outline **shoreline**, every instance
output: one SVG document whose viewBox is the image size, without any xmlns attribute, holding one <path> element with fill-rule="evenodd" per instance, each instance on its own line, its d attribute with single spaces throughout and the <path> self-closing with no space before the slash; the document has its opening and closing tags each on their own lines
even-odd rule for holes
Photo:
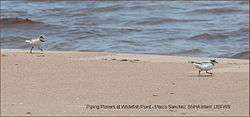
<svg viewBox="0 0 250 117">
<path fill-rule="evenodd" d="M 158 54 L 144 53 L 122 53 L 124 52 L 120 53 L 116 52 L 95 51 L 34 51 L 34 53 L 106 53 L 113 54 L 130 55 L 134 55 L 151 56 L 163 56 L 174 57 L 187 58 L 204 59 L 213 59 L 211 58 L 216 59 L 224 59 L 241 60 L 249 60 L 249 58 L 235 58 L 219 57 L 207 57 L 191 56 L 175 55 L 162 54 Z M 29 53 L 29 50 L 23 49 L 1 49 L 1 53 L 12 52 L 24 52 Z"/>
<path fill-rule="evenodd" d="M 217 58 L 218 63 L 213 71 L 214 76 L 205 75 L 204 71 L 200 77 L 197 70 L 187 61 L 194 60 L 207 60 L 208 58 L 191 57 L 160 55 L 134 54 L 99 52 L 85 52 L 45 51 L 42 55 L 41 53 L 29 54 L 28 52 L 17 50 L 7 50 L 1 49 L 1 113 L 3 116 L 20 115 L 18 116 L 30 115 L 34 116 L 49 115 L 110 115 L 116 116 L 127 115 L 153 115 L 158 116 L 162 115 L 175 116 L 184 116 L 207 115 L 207 116 L 230 115 L 245 116 L 249 114 L 249 60 L 243 59 L 239 59 Z M 164 105 L 198 105 L 223 105 L 228 108 L 194 109 L 186 109 L 180 108 L 163 109 L 147 108 L 148 105 L 160 105 L 164 108 Z M 145 105 L 145 109 L 112 109 L 114 105 L 121 105 L 119 104 L 130 105 Z M 97 109 L 98 105 L 106 105 L 107 109 Z"/>
</svg>

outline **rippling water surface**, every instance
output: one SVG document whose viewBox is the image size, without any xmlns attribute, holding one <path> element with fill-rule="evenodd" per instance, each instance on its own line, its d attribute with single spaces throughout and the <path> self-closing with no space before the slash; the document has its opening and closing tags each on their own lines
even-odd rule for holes
<svg viewBox="0 0 250 117">
<path fill-rule="evenodd" d="M 205 57 L 232 57 L 236 55 L 241 55 L 241 53 L 248 53 L 249 49 L 249 3 L 246 1 L 95 1 L 67 0 L 69 1 L 59 0 L 17 0 L 7 1 L 1 1 L 1 48 L 30 49 L 24 42 L 25 39 L 34 38 L 41 34 L 46 35 L 47 43 L 43 46 L 47 50 L 78 51 L 101 51 L 114 52 L 137 53 L 165 54 L 174 55 L 196 56 Z"/>
</svg>

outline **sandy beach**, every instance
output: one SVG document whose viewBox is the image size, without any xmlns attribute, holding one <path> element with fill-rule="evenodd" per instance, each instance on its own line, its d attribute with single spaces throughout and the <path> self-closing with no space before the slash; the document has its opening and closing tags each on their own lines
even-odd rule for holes
<svg viewBox="0 0 250 117">
<path fill-rule="evenodd" d="M 157 55 L 137 54 L 125 54 L 98 52 L 47 52 L 30 54 L 26 51 L 14 50 L 1 50 L 1 114 L 4 115 L 68 115 L 176 115 L 180 116 L 209 115 L 237 115 L 245 116 L 249 115 L 249 59 L 231 59 L 217 58 L 218 63 L 213 71 L 214 76 L 204 75 L 198 76 L 198 71 L 187 61 L 194 60 L 206 60 L 209 58 L 182 57 L 178 56 Z M 130 108 L 119 108 L 119 105 L 130 105 Z"/>
</svg>

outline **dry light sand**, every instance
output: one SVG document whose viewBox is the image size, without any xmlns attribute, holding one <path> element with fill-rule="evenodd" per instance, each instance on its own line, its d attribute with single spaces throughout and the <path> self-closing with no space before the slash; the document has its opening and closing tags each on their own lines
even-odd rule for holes
<svg viewBox="0 0 250 117">
<path fill-rule="evenodd" d="M 214 76 L 198 76 L 198 71 L 187 61 L 192 60 L 204 60 L 207 58 L 199 58 L 153 55 L 123 54 L 92 52 L 48 52 L 31 54 L 17 50 L 1 50 L 1 115 L 170 115 L 233 115 L 243 115 L 247 116 L 249 113 L 249 60 L 235 59 L 217 59 L 218 63 L 214 71 Z M 119 108 L 118 105 L 130 105 L 130 108 Z"/>
</svg>

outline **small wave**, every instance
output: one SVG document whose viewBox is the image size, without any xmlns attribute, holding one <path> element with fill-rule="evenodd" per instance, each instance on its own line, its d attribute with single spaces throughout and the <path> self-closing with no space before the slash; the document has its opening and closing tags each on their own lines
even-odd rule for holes
<svg viewBox="0 0 250 117">
<path fill-rule="evenodd" d="M 201 34 L 194 36 L 189 39 L 194 40 L 204 40 L 219 39 L 225 39 L 229 36 L 228 35 L 219 33 L 210 34 L 208 33 L 204 33 L 202 34 Z"/>
<path fill-rule="evenodd" d="M 249 35 L 249 28 L 241 28 L 240 27 L 239 32 L 245 33 L 248 33 Z"/>
<path fill-rule="evenodd" d="M 120 44 L 125 45 L 139 46 L 137 47 L 141 46 L 145 46 L 145 43 L 142 43 L 138 41 L 130 40 L 115 40 L 115 42 L 119 44 L 120 46 Z M 117 47 L 117 45 L 112 46 L 115 47 Z"/>
<path fill-rule="evenodd" d="M 211 14 L 209 13 L 214 14 L 223 14 L 236 13 L 241 12 L 244 10 L 229 8 L 214 8 L 212 9 L 199 9 L 187 12 L 185 13 L 198 14 L 206 14 L 208 13 Z"/>
<path fill-rule="evenodd" d="M 108 12 L 111 12 L 116 11 L 121 9 L 123 8 L 118 5 L 113 5 L 115 6 L 104 7 L 91 9 L 92 12 L 106 12 L 104 13 Z"/>
<path fill-rule="evenodd" d="M 101 37 L 106 36 L 103 32 L 94 30 L 90 30 L 88 31 L 74 31 L 67 34 L 69 34 L 73 37 L 76 37 L 70 40 L 73 40 L 71 41 L 76 40 L 80 40 L 84 38 L 97 37 Z"/>
<path fill-rule="evenodd" d="M 126 7 L 123 9 L 132 10 L 132 11 L 144 9 L 147 7 L 140 5 L 133 5 L 131 6 Z"/>
<path fill-rule="evenodd" d="M 53 8 L 51 9 L 44 9 L 41 11 L 46 12 L 50 14 L 56 14 L 65 15 L 66 13 L 65 14 L 66 10 L 65 8 Z"/>
<path fill-rule="evenodd" d="M 178 19 L 166 18 L 162 19 L 164 18 L 148 18 L 144 19 L 142 20 L 144 21 L 138 22 L 135 24 L 142 25 L 156 25 L 168 23 L 180 23 L 191 22 L 195 22 L 208 21 L 206 20 L 191 19 Z"/>
<path fill-rule="evenodd" d="M 66 0 L 26 0 L 26 2 L 64 2 Z"/>
<path fill-rule="evenodd" d="M 245 52 L 241 52 L 236 54 L 230 57 L 232 58 L 245 59 L 249 59 L 249 51 L 243 51 Z"/>
<path fill-rule="evenodd" d="M 22 19 L 24 18 L 2 18 L 4 19 L 0 19 L 0 25 L 1 29 L 3 27 L 14 27 L 20 25 L 25 25 L 23 24 L 28 25 L 40 23 L 42 22 L 32 21 L 32 20 L 28 18 Z"/>
<path fill-rule="evenodd" d="M 101 26 L 97 28 L 92 28 L 88 30 L 84 31 L 80 31 L 76 30 L 77 31 L 71 31 L 69 34 L 76 37 L 86 37 L 93 36 L 98 37 L 111 36 L 115 36 L 122 35 L 135 32 L 139 32 L 142 30 L 138 28 L 121 27 L 118 28 L 114 27 L 101 27 Z"/>
<path fill-rule="evenodd" d="M 135 41 L 125 40 L 118 40 L 119 43 L 126 43 L 130 44 L 137 43 Z"/>
<path fill-rule="evenodd" d="M 75 44 L 78 42 L 74 41 L 71 41 L 69 42 L 63 42 L 52 45 L 49 46 L 51 47 L 47 50 L 53 50 L 62 51 L 75 50 L 77 48 Z"/>
<path fill-rule="evenodd" d="M 95 13 L 105 13 L 112 12 L 122 9 L 122 7 L 118 5 L 114 5 L 114 6 L 103 7 L 95 8 L 85 8 L 78 10 L 80 9 L 76 10 L 79 12 L 73 15 L 74 16 L 80 15 L 79 16 L 83 15 L 87 15 Z"/>
<path fill-rule="evenodd" d="M 121 28 L 120 30 L 123 32 L 138 32 L 143 31 L 141 29 L 133 28 Z"/>
<path fill-rule="evenodd" d="M 128 28 L 121 28 L 107 27 L 99 27 L 100 29 L 100 33 L 98 34 L 102 34 L 98 36 L 113 36 L 124 35 L 128 35 L 129 33 L 140 32 L 141 30 L 140 29 Z"/>
<path fill-rule="evenodd" d="M 200 49 L 192 49 L 190 50 L 183 50 L 178 52 L 172 53 L 169 54 L 172 55 L 178 55 L 191 56 L 196 56 L 205 54 L 207 52 L 205 52 Z"/>
<path fill-rule="evenodd" d="M 16 37 L 10 36 L 12 37 L 7 37 L 1 38 L 1 42 L 0 43 L 7 43 L 14 42 L 12 43 L 22 42 L 26 42 L 24 41 L 28 39 L 27 38 L 21 37 Z"/>
<path fill-rule="evenodd" d="M 239 2 L 239 4 L 249 4 L 249 0 L 247 0 Z"/>
<path fill-rule="evenodd" d="M 107 33 L 115 35 L 116 34 L 126 34 L 134 32 L 138 32 L 143 31 L 141 29 L 133 28 L 107 28 L 109 29 L 104 28 L 103 31 L 104 29 L 106 33 L 107 31 Z"/>
<path fill-rule="evenodd" d="M 230 32 L 226 32 L 225 34 L 230 36 L 237 37 L 241 36 L 242 35 L 244 37 L 250 37 L 246 35 L 249 35 L 249 28 L 245 27 L 244 27 L 242 28 L 241 28 L 238 30 Z"/>
<path fill-rule="evenodd" d="M 144 4 L 133 4 L 129 5 L 126 7 L 124 7 L 124 9 L 133 11 L 138 10 L 150 10 L 161 9 L 165 8 L 174 9 L 183 9 L 179 7 L 175 7 L 170 5 L 164 4 L 160 4 L 159 0 L 158 2 L 157 0 L 158 3 L 154 4 L 150 3 L 147 4 L 146 0 L 145 2 L 144 0 Z"/>
<path fill-rule="evenodd" d="M 2 37 L 0 43 L 2 48 L 12 48 L 19 49 L 23 49 L 28 47 L 26 43 L 25 44 L 25 40 L 29 39 L 27 38 L 22 37 L 16 36 L 18 37 L 9 36 L 11 37 Z"/>
<path fill-rule="evenodd" d="M 27 11 L 22 11 L 18 10 L 20 11 L 16 10 L 12 10 L 0 9 L 1 11 L 1 16 L 2 18 L 7 17 L 15 17 L 19 16 L 17 17 L 24 16 L 28 16 L 28 15 Z"/>
<path fill-rule="evenodd" d="M 103 7 L 95 8 L 84 8 L 71 11 L 68 13 L 70 17 L 74 17 L 85 16 L 90 16 L 96 13 L 105 13 L 114 12 L 123 8 L 117 5 L 114 6 Z M 92 17 L 91 22 L 93 19 Z"/>
</svg>

